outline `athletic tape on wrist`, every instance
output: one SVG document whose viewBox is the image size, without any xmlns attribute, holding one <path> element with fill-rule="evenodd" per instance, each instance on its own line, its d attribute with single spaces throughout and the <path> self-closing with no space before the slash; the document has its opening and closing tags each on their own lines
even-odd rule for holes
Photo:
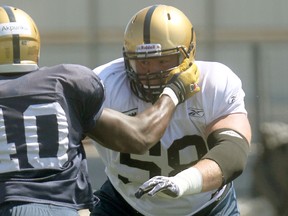
<svg viewBox="0 0 288 216">
<path fill-rule="evenodd" d="M 203 178 L 202 180 L 202 175 L 198 169 L 193 167 L 191 167 L 189 168 L 184 170 L 176 175 L 177 176 L 172 177 L 173 181 L 179 188 L 179 193 L 178 197 L 184 195 L 200 193 L 202 190 L 202 184 Z"/>
<path fill-rule="evenodd" d="M 161 97 L 163 95 L 168 95 L 172 100 L 176 107 L 178 105 L 179 101 L 175 93 L 171 88 L 167 87 L 166 86 L 163 90 L 163 91 L 160 96 Z"/>
</svg>

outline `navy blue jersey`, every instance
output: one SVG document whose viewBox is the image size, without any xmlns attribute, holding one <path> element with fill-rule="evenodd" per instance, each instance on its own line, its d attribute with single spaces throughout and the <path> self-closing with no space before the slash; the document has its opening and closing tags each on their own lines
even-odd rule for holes
<svg viewBox="0 0 288 216">
<path fill-rule="evenodd" d="M 101 114 L 104 97 L 104 88 L 98 77 L 89 69 L 83 66 L 67 64 L 41 68 L 36 71 L 25 74 L 9 76 L 0 75 L 0 203 L 13 200 L 55 204 L 79 209 L 88 208 L 93 204 L 92 189 L 88 177 L 86 156 L 81 142 L 85 133 L 94 126 L 96 120 Z"/>
</svg>

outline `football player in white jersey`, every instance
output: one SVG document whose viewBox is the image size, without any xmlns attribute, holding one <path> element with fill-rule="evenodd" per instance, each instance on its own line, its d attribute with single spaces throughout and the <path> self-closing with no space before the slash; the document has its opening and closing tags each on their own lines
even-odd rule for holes
<svg viewBox="0 0 288 216">
<path fill-rule="evenodd" d="M 192 25 L 188 18 L 177 8 L 165 5 L 152 5 L 137 12 L 131 19 L 126 27 L 124 35 L 123 57 L 93 69 L 105 83 L 107 95 L 103 105 L 132 116 L 151 106 L 159 96 L 166 85 L 165 78 L 176 66 L 189 67 L 195 64 L 200 71 L 200 92 L 178 105 L 170 123 L 159 143 L 154 146 L 146 153 L 141 155 L 120 153 L 97 145 L 97 149 L 105 164 L 105 169 L 108 179 L 95 194 L 101 199 L 90 215 L 143 215 L 147 216 L 158 215 L 172 216 L 211 215 L 239 215 L 233 182 L 242 172 L 245 167 L 250 146 L 251 132 L 244 101 L 244 93 L 240 79 L 226 66 L 218 62 L 195 61 L 196 36 Z"/>
<path fill-rule="evenodd" d="M 196 84 L 199 74 L 195 66 L 179 73 L 179 69 L 175 69 L 166 79 L 169 83 L 166 91 L 154 105 L 135 117 L 131 117 L 109 109 L 103 109 L 102 105 L 105 97 L 103 84 L 97 75 L 90 69 L 83 66 L 70 64 L 63 64 L 50 67 L 38 67 L 38 62 L 40 50 L 40 37 L 37 27 L 31 17 L 20 9 L 9 6 L 0 6 L 0 153 L 0 216 L 74 216 L 78 215 L 77 209 L 92 208 L 97 203 L 98 199 L 94 197 L 87 171 L 87 163 L 82 141 L 84 137 L 88 136 L 97 140 L 105 146 L 118 151 L 137 153 L 142 153 L 158 142 L 170 120 L 177 104 L 192 96 L 200 89 Z"/>
</svg>

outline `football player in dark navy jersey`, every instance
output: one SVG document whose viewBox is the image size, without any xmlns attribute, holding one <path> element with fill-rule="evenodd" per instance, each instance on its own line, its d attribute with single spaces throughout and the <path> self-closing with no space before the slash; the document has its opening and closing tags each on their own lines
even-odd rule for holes
<svg viewBox="0 0 288 216">
<path fill-rule="evenodd" d="M 93 75 L 89 69 L 78 65 L 60 65 L 40 69 L 26 74 L 5 76 L 0 76 L 0 118 L 1 122 L 0 161 L 0 203 L 14 199 L 23 201 L 43 203 L 47 199 L 52 204 L 78 208 L 86 208 L 93 203 L 90 184 L 87 178 L 87 170 L 84 150 L 80 144 L 84 134 L 93 126 L 95 113 L 99 113 L 103 99 L 103 86 L 97 77 Z"/>
<path fill-rule="evenodd" d="M 91 185 L 88 176 L 86 157 L 81 141 L 87 136 L 96 140 L 104 146 L 120 152 L 142 154 L 159 141 L 177 105 L 196 93 L 200 88 L 191 89 L 191 83 L 196 85 L 199 74 L 197 68 L 192 67 L 180 74 L 178 68 L 168 77 L 169 85 L 154 105 L 138 115 L 131 117 L 109 109 L 103 109 L 102 104 L 105 98 L 105 90 L 101 81 L 93 71 L 84 66 L 68 64 L 63 64 L 51 67 L 38 67 L 40 44 L 40 39 L 37 27 L 29 15 L 20 9 L 9 6 L 0 6 L 0 13 L 0 216 L 67 216 L 79 215 L 77 210 L 93 207 L 98 201 L 97 197 L 93 197 Z"/>
</svg>

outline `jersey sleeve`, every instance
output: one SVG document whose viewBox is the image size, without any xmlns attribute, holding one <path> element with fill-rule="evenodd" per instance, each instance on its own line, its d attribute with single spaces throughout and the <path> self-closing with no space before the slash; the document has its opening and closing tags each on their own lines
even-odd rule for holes
<svg viewBox="0 0 288 216">
<path fill-rule="evenodd" d="M 96 75 L 98 75 L 103 82 L 105 87 L 105 97 L 104 106 L 110 108 L 112 108 L 119 111 L 124 111 L 122 105 L 124 99 L 129 98 L 130 101 L 133 96 L 133 93 L 130 88 L 129 80 L 127 78 L 126 72 L 124 66 L 124 62 L 123 58 L 120 58 L 115 60 L 104 65 L 102 65 L 98 67 L 93 70 Z"/>
<path fill-rule="evenodd" d="M 78 102 L 75 108 L 80 114 L 83 128 L 85 133 L 94 126 L 96 121 L 102 113 L 103 108 L 103 104 L 105 97 L 105 92 L 103 83 L 101 79 L 93 71 L 86 67 L 77 65 L 69 69 L 71 73 L 71 81 L 70 85 L 74 88 L 70 90 L 74 92 L 73 98 L 77 98 Z M 70 93 L 65 95 L 71 95 Z"/>
<path fill-rule="evenodd" d="M 244 101 L 245 94 L 242 88 L 242 83 L 238 76 L 229 68 L 223 64 L 219 63 L 214 63 L 207 67 L 213 67 L 207 70 L 210 72 L 206 74 L 203 78 L 202 85 L 202 93 L 206 99 L 204 100 L 203 104 L 206 109 L 206 118 L 208 124 L 222 116 L 234 113 L 243 113 L 247 114 Z"/>
<path fill-rule="evenodd" d="M 89 86 L 90 84 L 91 88 L 88 88 L 88 94 L 89 92 L 87 99 L 84 101 L 85 107 L 84 106 L 85 111 L 85 115 L 83 116 L 84 122 L 86 126 L 86 130 L 88 130 L 93 127 L 96 121 L 100 116 L 103 110 L 103 103 L 105 99 L 105 92 L 103 83 L 101 79 L 96 75 L 92 72 L 92 74 L 89 70 L 89 74 L 91 74 L 91 79 L 87 78 L 90 82 L 88 86 Z"/>
</svg>

